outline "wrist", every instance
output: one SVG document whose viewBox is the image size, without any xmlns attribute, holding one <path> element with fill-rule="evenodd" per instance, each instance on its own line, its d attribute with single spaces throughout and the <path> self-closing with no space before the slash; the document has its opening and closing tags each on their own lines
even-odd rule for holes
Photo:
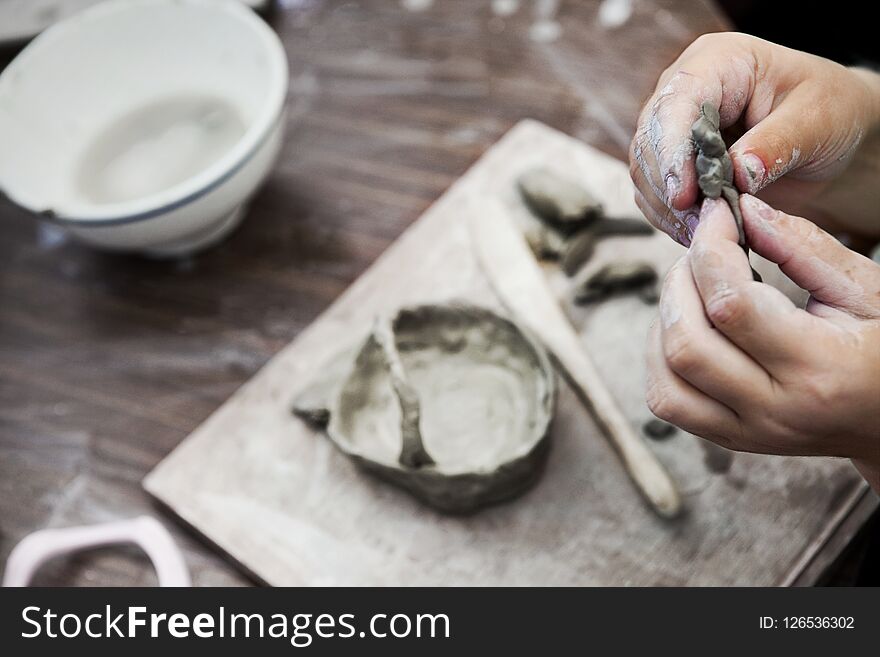
<svg viewBox="0 0 880 657">
<path fill-rule="evenodd" d="M 808 216 L 826 230 L 836 233 L 844 233 L 854 238 L 874 243 L 880 236 L 880 188 L 876 182 L 880 177 L 880 74 L 864 68 L 844 68 L 849 83 L 836 92 L 839 99 L 850 99 L 850 107 L 838 120 L 839 126 L 853 141 L 845 152 L 851 155 L 849 161 L 836 160 L 844 166 L 841 170 L 828 176 L 812 196 L 791 204 L 797 213 Z"/>
<path fill-rule="evenodd" d="M 848 69 L 862 86 L 865 92 L 865 100 L 863 104 L 864 116 L 864 127 L 866 135 L 880 131 L 880 74 L 868 69 L 859 67 L 852 67 Z"/>
</svg>

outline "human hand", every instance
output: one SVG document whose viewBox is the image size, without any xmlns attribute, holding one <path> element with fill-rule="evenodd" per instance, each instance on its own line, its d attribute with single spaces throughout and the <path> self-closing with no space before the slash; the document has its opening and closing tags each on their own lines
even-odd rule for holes
<svg viewBox="0 0 880 657">
<path fill-rule="evenodd" d="M 850 250 L 808 220 L 778 212 L 755 197 L 746 195 L 739 198 L 747 236 L 753 250 L 779 265 L 785 274 L 812 295 L 805 309 L 797 308 L 784 294 L 769 285 L 753 281 L 747 257 L 737 243 L 737 229 L 728 205 L 722 200 L 705 200 L 690 251 L 668 272 L 661 298 L 659 319 L 651 329 L 648 348 L 648 406 L 656 416 L 731 450 L 788 455 L 826 455 L 850 457 L 875 490 L 880 491 L 880 265 Z"/>
<path fill-rule="evenodd" d="M 830 61 L 743 34 L 723 33 L 700 36 L 661 76 L 656 89 L 642 111 L 630 151 L 630 172 L 636 187 L 635 200 L 649 221 L 687 247 L 699 220 L 698 189 L 690 131 L 704 101 L 712 102 L 720 111 L 722 130 L 743 134 L 730 148 L 736 186 L 740 191 L 761 196 L 776 207 L 807 214 L 819 223 L 868 235 L 878 235 L 880 196 L 876 182 L 880 163 L 880 76 L 865 70 L 846 68 Z"/>
</svg>

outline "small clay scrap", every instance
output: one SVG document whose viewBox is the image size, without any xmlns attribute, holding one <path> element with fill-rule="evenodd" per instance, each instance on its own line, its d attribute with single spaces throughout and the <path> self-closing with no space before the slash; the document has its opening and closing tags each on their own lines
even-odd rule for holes
<svg viewBox="0 0 880 657">
<path fill-rule="evenodd" d="M 538 217 L 565 233 L 570 233 L 600 217 L 603 211 L 600 203 L 583 187 L 576 182 L 547 168 L 539 167 L 527 171 L 519 177 L 517 184 L 524 201 Z"/>
<path fill-rule="evenodd" d="M 659 304 L 660 294 L 657 284 L 648 284 L 636 290 L 638 297 L 645 303 L 649 305 Z"/>
<path fill-rule="evenodd" d="M 616 236 L 649 236 L 654 233 L 654 229 L 643 219 L 601 217 L 589 225 L 588 230 L 597 237 Z"/>
<path fill-rule="evenodd" d="M 644 236 L 653 234 L 653 229 L 645 221 L 636 219 L 600 217 L 578 232 L 568 238 L 560 259 L 560 267 L 568 277 L 573 277 L 591 258 L 597 244 L 601 238 L 611 236 Z"/>
<path fill-rule="evenodd" d="M 728 204 L 734 217 L 738 232 L 738 242 L 748 256 L 749 250 L 746 239 L 743 221 L 739 205 L 739 194 L 734 184 L 732 163 L 720 130 L 720 117 L 718 109 L 709 102 L 703 102 L 700 115 L 690 128 L 697 155 L 695 164 L 698 175 L 698 184 L 703 195 L 712 199 L 723 197 Z M 760 281 L 760 275 L 752 268 L 753 280 Z"/>
<path fill-rule="evenodd" d="M 564 273 L 570 277 L 574 276 L 591 257 L 595 249 L 598 238 L 591 230 L 584 230 L 570 238 L 564 248 L 560 261 L 560 266 Z"/>
<path fill-rule="evenodd" d="M 328 436 L 337 447 L 363 469 L 405 489 L 429 505 L 446 512 L 463 513 L 520 494 L 536 480 L 549 448 L 548 432 L 555 405 L 555 375 L 543 347 L 511 321 L 477 306 L 451 304 L 417 306 L 400 310 L 392 319 L 381 319 L 350 361 L 342 382 L 320 384 L 306 400 L 307 418 L 318 415 L 314 401 L 322 390 L 332 396 L 325 400 Z"/>
<path fill-rule="evenodd" d="M 539 220 L 528 225 L 523 231 L 533 253 L 541 260 L 560 260 L 561 269 L 570 277 L 575 275 L 591 257 L 600 238 L 615 236 L 636 236 L 651 235 L 653 230 L 648 223 L 641 219 L 607 217 L 602 206 L 587 190 L 574 181 L 545 167 L 526 170 L 517 180 L 517 186 L 526 205 Z"/>
<path fill-rule="evenodd" d="M 678 429 L 673 425 L 657 418 L 654 418 L 644 423 L 642 429 L 646 436 L 655 440 L 662 440 L 672 436 Z"/>
<path fill-rule="evenodd" d="M 637 261 L 614 263 L 604 266 L 578 286 L 575 291 L 575 302 L 580 305 L 584 305 L 602 300 L 616 293 L 631 291 L 636 292 L 644 299 L 652 299 L 656 297 L 656 285 L 658 278 L 657 273 L 653 266 L 645 262 Z M 645 288 L 653 288 L 654 292 L 648 296 L 644 294 Z"/>
<path fill-rule="evenodd" d="M 562 257 L 567 247 L 567 238 L 556 230 L 541 222 L 536 221 L 524 229 L 524 236 L 532 252 L 541 260 L 557 260 Z"/>
</svg>

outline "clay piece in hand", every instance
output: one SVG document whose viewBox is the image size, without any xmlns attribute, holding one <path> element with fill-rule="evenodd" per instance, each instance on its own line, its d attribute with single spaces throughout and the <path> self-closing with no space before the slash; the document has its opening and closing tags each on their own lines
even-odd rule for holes
<svg viewBox="0 0 880 657">
<path fill-rule="evenodd" d="M 526 171 L 517 179 L 517 186 L 527 206 L 542 220 L 564 232 L 572 232 L 588 224 L 602 215 L 602 206 L 583 186 L 565 176 L 545 167 L 538 167 Z"/>
<path fill-rule="evenodd" d="M 695 165 L 698 175 L 698 184 L 704 196 L 713 199 L 723 197 L 729 206 L 736 222 L 739 244 L 748 255 L 749 250 L 744 229 L 744 224 L 739 205 L 739 194 L 734 184 L 732 163 L 720 130 L 720 117 L 718 109 L 711 102 L 704 102 L 701 107 L 700 115 L 691 127 L 691 135 L 696 149 L 696 160 Z M 761 276 L 752 268 L 753 279 L 760 282 Z"/>
<path fill-rule="evenodd" d="M 657 280 L 657 273 L 653 266 L 645 262 L 634 261 L 614 263 L 604 266 L 578 286 L 575 292 L 575 303 L 582 305 L 599 301 L 617 293 L 629 291 L 640 293 L 644 288 L 650 286 L 655 287 Z"/>
<path fill-rule="evenodd" d="M 710 102 L 703 102 L 700 115 L 692 126 L 691 131 L 696 151 L 696 168 L 698 175 L 698 182 L 701 192 L 708 198 L 716 199 L 723 196 L 730 206 L 736 220 L 740 245 L 745 247 L 745 237 L 738 199 L 738 193 L 733 182 L 733 171 L 732 162 L 720 131 L 720 116 L 718 110 Z"/>
<path fill-rule="evenodd" d="M 549 448 L 549 429 L 555 406 L 556 385 L 554 372 L 544 348 L 515 323 L 484 308 L 459 304 L 404 307 L 393 318 L 380 320 L 360 347 L 348 374 L 329 403 L 327 433 L 334 444 L 361 468 L 407 490 L 421 500 L 443 512 L 464 513 L 519 495 L 536 481 Z"/>
</svg>

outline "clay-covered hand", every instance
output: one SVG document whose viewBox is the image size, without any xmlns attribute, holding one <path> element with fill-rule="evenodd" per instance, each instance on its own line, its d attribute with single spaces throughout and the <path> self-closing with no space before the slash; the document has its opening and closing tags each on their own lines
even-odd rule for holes
<svg viewBox="0 0 880 657">
<path fill-rule="evenodd" d="M 720 200 L 705 200 L 690 251 L 669 272 L 662 292 L 659 317 L 649 335 L 647 403 L 654 415 L 731 450 L 787 455 L 827 455 L 851 458 L 875 490 L 880 491 L 880 265 L 850 250 L 808 220 L 778 212 L 755 197 L 744 194 L 739 201 L 749 242 L 755 251 L 778 265 L 793 281 L 812 294 L 805 309 L 798 308 L 776 288 L 752 280 L 748 260 L 737 242 L 737 230 L 728 205 Z"/>
<path fill-rule="evenodd" d="M 690 131 L 704 101 L 719 107 L 722 129 L 726 129 L 728 143 L 741 133 L 730 149 L 736 187 L 742 192 L 758 194 L 776 207 L 808 216 L 826 228 L 843 229 L 869 237 L 880 237 L 880 185 L 875 184 L 880 173 L 880 75 L 865 70 L 845 67 L 830 61 L 742 34 L 728 33 L 702 35 L 661 75 L 656 90 L 643 109 L 630 150 L 630 171 L 636 187 L 636 201 L 650 222 L 687 246 L 699 220 L 697 179 Z"/>
</svg>

